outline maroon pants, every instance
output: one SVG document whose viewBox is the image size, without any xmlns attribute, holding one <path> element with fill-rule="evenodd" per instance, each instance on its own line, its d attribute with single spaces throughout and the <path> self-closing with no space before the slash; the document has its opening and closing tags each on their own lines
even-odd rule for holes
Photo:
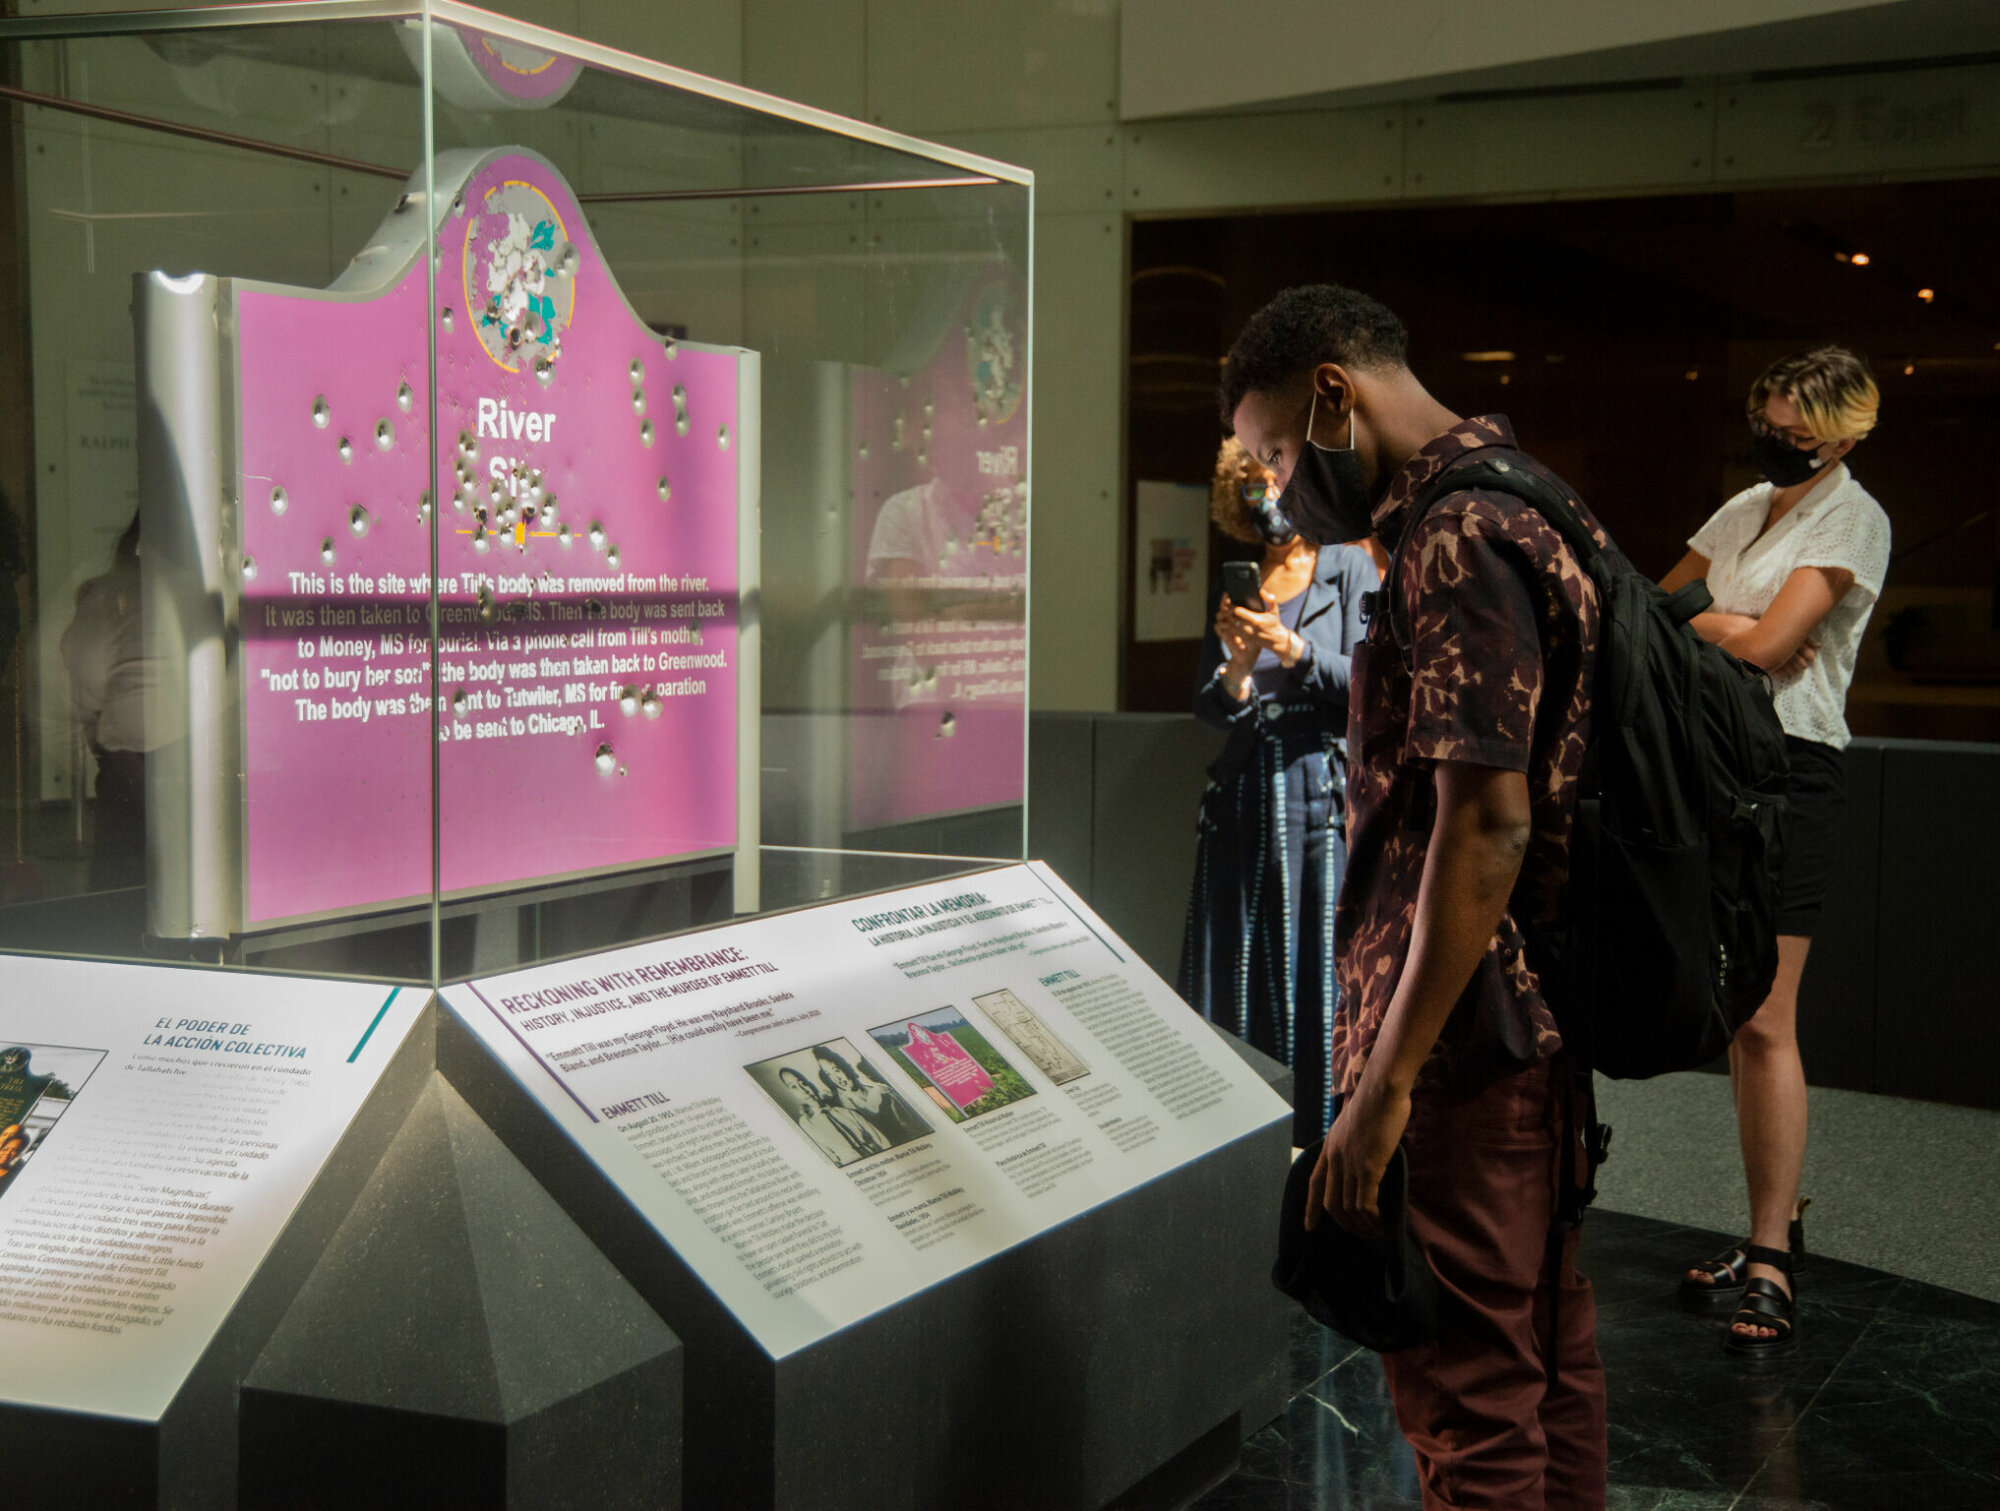
<svg viewBox="0 0 2000 1511">
<path fill-rule="evenodd" d="M 1419 1088 L 1406 1136 L 1412 1226 L 1440 1282 L 1440 1329 L 1435 1341 L 1383 1357 L 1398 1422 L 1415 1453 L 1426 1508 L 1504 1508 L 1508 1511 L 1600 1511 L 1605 1504 L 1607 1455 L 1604 1374 L 1595 1343 L 1595 1310 L 1591 1287 L 1573 1266 L 1578 1233 L 1569 1231 L 1553 1266 L 1548 1247 L 1560 1174 L 1559 1139 L 1581 1119 L 1565 1120 L 1558 1111 L 1556 1086 L 1569 1096 L 1569 1078 L 1542 1064 L 1468 1096 L 1448 1097 Z M 1550 1306 L 1554 1293 L 1556 1383 L 1549 1383 Z"/>
</svg>

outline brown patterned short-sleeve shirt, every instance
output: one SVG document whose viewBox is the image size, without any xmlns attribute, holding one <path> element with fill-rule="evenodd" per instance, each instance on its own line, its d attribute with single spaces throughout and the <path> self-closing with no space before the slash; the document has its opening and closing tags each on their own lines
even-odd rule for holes
<svg viewBox="0 0 2000 1511">
<path fill-rule="evenodd" d="M 1332 1035 L 1332 1083 L 1341 1097 L 1352 1093 L 1379 1033 L 1408 954 L 1435 807 L 1434 763 L 1458 761 L 1526 773 L 1531 801 L 1532 834 L 1510 904 L 1423 1073 L 1424 1082 L 1471 1083 L 1527 1065 L 1560 1049 L 1560 1033 L 1527 956 L 1523 925 L 1555 920 L 1567 877 L 1570 830 L 1588 728 L 1590 679 L 1598 638 L 1596 589 L 1556 530 L 1536 510 L 1509 495 L 1460 490 L 1439 495 L 1403 548 L 1397 581 L 1409 644 L 1399 648 L 1386 606 L 1377 610 L 1354 658 L 1349 720 L 1349 862 L 1336 913 L 1337 977 L 1342 994 Z M 1482 448 L 1515 446 L 1509 421 L 1498 415 L 1469 418 L 1427 444 L 1398 471 L 1376 512 L 1376 534 L 1393 553 L 1406 530 L 1412 497 L 1441 472 Z M 1515 450 L 1506 459 L 1557 484 L 1606 546 L 1604 531 L 1564 485 Z"/>
</svg>

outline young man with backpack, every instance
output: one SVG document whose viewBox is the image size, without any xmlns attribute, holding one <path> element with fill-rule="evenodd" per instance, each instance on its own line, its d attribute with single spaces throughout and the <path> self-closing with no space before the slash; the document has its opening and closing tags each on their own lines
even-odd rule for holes
<svg viewBox="0 0 2000 1511">
<path fill-rule="evenodd" d="M 1608 539 L 1568 489 L 1517 448 L 1505 417 L 1454 415 L 1407 369 L 1403 326 L 1374 299 L 1334 285 L 1289 289 L 1251 318 L 1229 355 L 1222 385 L 1224 423 L 1286 489 L 1282 508 L 1308 539 L 1330 543 L 1375 535 L 1393 562 L 1353 665 L 1349 734 L 1349 869 L 1336 911 L 1339 1012 L 1332 1036 L 1337 1115 L 1314 1168 L 1309 1219 L 1374 1234 L 1380 1178 L 1399 1142 L 1407 1153 L 1409 1222 L 1439 1281 L 1439 1327 L 1433 1340 L 1383 1357 L 1398 1420 L 1416 1454 L 1426 1507 L 1599 1509 L 1606 1497 L 1605 1393 L 1590 1285 L 1575 1269 L 1576 1223 L 1590 1178 L 1589 1078 L 1557 1023 L 1529 936 L 1560 934 L 1600 638 L 1600 588 L 1562 528 L 1513 492 L 1455 487 L 1447 473 L 1484 462 L 1499 480 L 1524 471 L 1574 516 L 1569 528 L 1591 556 L 1617 563 Z"/>
</svg>

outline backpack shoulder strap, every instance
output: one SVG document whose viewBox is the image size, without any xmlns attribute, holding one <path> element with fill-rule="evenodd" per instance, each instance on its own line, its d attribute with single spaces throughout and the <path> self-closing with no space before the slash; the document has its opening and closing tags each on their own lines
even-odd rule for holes
<svg viewBox="0 0 2000 1511">
<path fill-rule="evenodd" d="M 1474 459 L 1448 468 L 1434 477 L 1412 501 L 1410 515 L 1399 540 L 1383 585 L 1383 600 L 1389 614 L 1392 635 L 1407 663 L 1411 652 L 1411 638 L 1398 587 L 1402 564 L 1412 538 L 1436 501 L 1455 492 L 1480 491 L 1507 494 L 1534 509 L 1556 530 L 1603 593 L 1608 592 L 1613 569 L 1579 513 L 1559 490 L 1529 468 L 1498 454 L 1509 448 L 1486 447 L 1473 454 Z"/>
<path fill-rule="evenodd" d="M 1549 523 L 1568 545 L 1584 570 L 1595 578 L 1610 575 L 1610 568 L 1592 532 L 1564 494 L 1536 472 L 1500 457 L 1475 461 L 1451 474 L 1455 489 L 1505 493 L 1529 505 Z"/>
</svg>

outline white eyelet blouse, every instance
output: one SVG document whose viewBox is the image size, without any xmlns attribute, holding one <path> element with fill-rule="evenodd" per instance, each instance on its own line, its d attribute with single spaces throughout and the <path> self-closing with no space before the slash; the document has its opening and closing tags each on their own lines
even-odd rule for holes
<svg viewBox="0 0 2000 1511">
<path fill-rule="evenodd" d="M 1836 463 L 1817 487 L 1760 539 L 1775 488 L 1760 482 L 1729 500 L 1692 537 L 1688 546 L 1710 562 L 1706 583 L 1720 612 L 1761 618 L 1792 573 L 1805 566 L 1850 571 L 1854 583 L 1809 636 L 1819 647 L 1817 660 L 1802 674 L 1778 685 L 1775 704 L 1787 734 L 1843 749 L 1851 740 L 1843 710 L 1866 626 L 1883 585 L 1890 553 L 1891 531 L 1887 514 L 1841 463 Z"/>
</svg>

